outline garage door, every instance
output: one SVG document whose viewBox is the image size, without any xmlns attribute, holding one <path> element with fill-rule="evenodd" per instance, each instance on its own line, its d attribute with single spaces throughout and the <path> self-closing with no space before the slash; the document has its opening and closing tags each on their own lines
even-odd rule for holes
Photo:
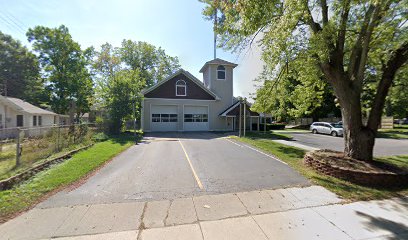
<svg viewBox="0 0 408 240">
<path fill-rule="evenodd" d="M 177 131 L 178 116 L 177 113 L 177 106 L 159 105 L 152 105 L 151 108 L 151 131 L 159 132 L 162 131 Z"/>
<path fill-rule="evenodd" d="M 209 130 L 208 117 L 208 107 L 206 106 L 185 106 L 184 109 L 184 130 L 187 131 L 207 131 Z"/>
</svg>

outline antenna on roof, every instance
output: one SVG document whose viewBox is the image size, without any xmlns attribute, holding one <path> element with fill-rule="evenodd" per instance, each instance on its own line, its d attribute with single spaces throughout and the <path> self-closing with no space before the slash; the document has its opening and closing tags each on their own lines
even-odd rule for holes
<svg viewBox="0 0 408 240">
<path fill-rule="evenodd" d="M 216 41 L 217 35 L 216 31 L 217 23 L 217 10 L 218 12 L 217 8 L 215 8 L 214 17 L 214 29 L 213 27 L 214 35 L 214 59 L 216 59 L 216 47 L 217 49 L 216 43 L 217 45 Z"/>
</svg>

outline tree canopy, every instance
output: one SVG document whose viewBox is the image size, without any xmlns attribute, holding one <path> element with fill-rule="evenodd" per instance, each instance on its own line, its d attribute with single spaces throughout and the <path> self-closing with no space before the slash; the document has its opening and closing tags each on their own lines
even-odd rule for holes
<svg viewBox="0 0 408 240">
<path fill-rule="evenodd" d="M 300 60 L 300 64 L 293 66 L 297 71 L 304 66 L 314 66 L 315 70 L 308 72 L 308 78 L 319 81 L 319 75 L 323 76 L 323 80 L 331 86 L 340 104 L 344 126 L 345 152 L 347 156 L 368 161 L 372 159 L 373 148 L 388 92 L 395 79 L 405 70 L 408 57 L 408 46 L 407 15 L 408 1 L 389 0 L 339 1 L 313 0 L 304 1 L 292 0 L 279 1 L 273 0 L 222 0 L 218 1 L 200 0 L 206 3 L 203 13 L 206 18 L 210 20 L 218 19 L 215 29 L 218 34 L 220 46 L 233 51 L 241 50 L 250 47 L 257 35 L 263 52 L 262 57 L 269 71 L 279 73 L 286 63 Z M 366 89 L 367 81 L 374 82 L 374 94 L 367 108 L 367 121 L 363 122 L 363 107 L 362 98 Z"/>
<path fill-rule="evenodd" d="M 177 57 L 172 57 L 165 54 L 165 51 L 145 42 L 127 40 L 123 40 L 120 47 L 114 47 L 108 43 L 102 45 L 100 51 L 95 53 L 93 67 L 95 74 L 95 79 L 97 84 L 96 97 L 100 106 L 104 107 L 108 110 L 110 118 L 110 124 L 112 132 L 118 132 L 123 125 L 124 121 L 129 120 L 140 119 L 141 100 L 142 100 L 141 90 L 152 85 L 157 82 L 162 80 L 169 75 L 173 73 L 180 67 Z"/>
<path fill-rule="evenodd" d="M 78 116 L 89 111 L 93 95 L 93 84 L 91 76 L 87 67 L 89 64 L 89 59 L 81 49 L 79 44 L 73 40 L 67 27 L 62 25 L 57 28 L 51 28 L 40 26 L 28 30 L 27 35 L 29 42 L 32 42 L 33 49 L 38 55 L 39 60 L 43 70 L 43 76 L 46 80 L 46 86 L 51 93 L 51 106 L 54 111 L 65 115 L 74 105 L 76 114 Z"/>
<path fill-rule="evenodd" d="M 40 77 L 40 70 L 38 61 L 35 55 L 32 53 L 18 41 L 7 35 L 0 32 L 0 77 L 1 91 L 2 95 L 6 95 L 12 97 L 20 98 L 35 104 L 40 104 L 47 103 L 47 96 L 44 90 L 42 80 Z"/>
</svg>

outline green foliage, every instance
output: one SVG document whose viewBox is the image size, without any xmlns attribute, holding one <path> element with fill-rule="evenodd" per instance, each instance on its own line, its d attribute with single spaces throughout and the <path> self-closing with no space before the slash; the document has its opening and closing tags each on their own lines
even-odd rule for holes
<svg viewBox="0 0 408 240">
<path fill-rule="evenodd" d="M 20 42 L 7 35 L 0 32 L 0 82 L 2 95 L 6 95 L 5 91 L 7 91 L 7 96 L 23 99 L 31 103 L 38 105 L 47 103 L 48 98 L 47 93 L 44 89 L 42 80 L 39 75 L 40 70 L 38 61 L 35 55 L 30 52 L 26 47 L 22 46 Z"/>
<path fill-rule="evenodd" d="M 325 95 L 323 81 L 331 87 L 341 109 L 345 133 L 345 153 L 351 157 L 363 160 L 372 160 L 374 139 L 378 129 L 389 89 L 399 73 L 406 70 L 408 66 L 408 34 L 407 15 L 408 1 L 388 0 L 339 1 L 313 0 L 304 1 L 292 0 L 281 1 L 271 0 L 226 0 L 222 1 L 200 0 L 206 4 L 203 14 L 206 18 L 217 22 L 215 29 L 218 34 L 219 46 L 234 51 L 249 48 L 258 36 L 260 40 L 256 42 L 261 46 L 267 73 L 273 73 L 264 83 L 266 90 L 259 90 L 258 94 L 266 96 L 257 98 L 260 103 L 255 107 L 261 111 L 271 110 L 280 111 L 279 116 L 292 115 L 296 116 L 309 113 L 318 106 Z M 270 101 L 266 97 L 271 95 L 271 86 L 278 85 L 270 82 L 280 78 L 278 73 L 282 72 L 289 65 L 287 76 L 279 85 L 284 85 L 277 91 L 278 96 Z M 290 101 L 282 100 L 281 97 L 289 97 Z M 363 122 L 363 115 L 367 116 L 368 120 Z"/>
<path fill-rule="evenodd" d="M 96 52 L 93 67 L 95 73 L 97 84 L 97 100 L 99 105 L 107 109 L 109 113 L 110 129 L 112 132 L 117 133 L 122 129 L 123 123 L 127 120 L 140 119 L 141 100 L 142 100 L 141 90 L 152 85 L 158 81 L 160 81 L 178 69 L 179 65 L 177 57 L 173 57 L 166 55 L 163 49 L 154 46 L 145 42 L 137 42 L 129 40 L 123 40 L 121 47 L 114 47 L 108 43 L 102 45 L 100 51 Z"/>
<path fill-rule="evenodd" d="M 75 154 L 72 158 L 59 165 L 55 165 L 50 169 L 40 173 L 25 183 L 19 185 L 10 190 L 2 191 L 0 193 L 0 220 L 3 220 L 13 214 L 24 210 L 35 204 L 46 194 L 60 187 L 68 185 L 80 179 L 112 158 L 134 144 L 134 139 L 128 136 L 117 136 L 106 141 L 98 143 L 88 149 Z"/>
<path fill-rule="evenodd" d="M 105 133 L 104 132 L 100 132 L 96 134 L 91 138 L 95 141 L 98 142 L 102 142 L 108 140 L 109 136 Z"/>
<path fill-rule="evenodd" d="M 339 116 L 340 109 L 335 106 L 333 92 L 330 86 L 322 78 L 316 65 L 311 59 L 307 60 L 301 59 L 296 59 L 286 64 L 286 67 L 281 69 L 279 73 L 271 72 L 266 66 L 260 76 L 255 80 L 262 85 L 257 89 L 255 102 L 252 108 L 256 111 L 270 113 L 279 121 L 286 121 L 290 119 L 308 116 L 316 118 L 325 117 L 330 113 L 334 115 Z"/>
<path fill-rule="evenodd" d="M 28 30 L 27 35 L 29 41 L 32 42 L 33 49 L 38 53 L 40 62 L 44 72 L 43 76 L 47 81 L 47 86 L 51 93 L 51 104 L 52 108 L 55 112 L 65 114 L 75 105 L 75 112 L 80 115 L 89 111 L 93 95 L 93 84 L 90 73 L 87 68 L 89 64 L 89 59 L 87 55 L 90 51 L 83 52 L 78 43 L 73 40 L 66 26 L 62 25 L 57 28 L 51 28 L 40 26 Z"/>
</svg>

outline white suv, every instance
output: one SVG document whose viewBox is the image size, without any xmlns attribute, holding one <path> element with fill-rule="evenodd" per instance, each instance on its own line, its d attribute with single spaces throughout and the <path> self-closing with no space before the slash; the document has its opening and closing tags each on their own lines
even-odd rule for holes
<svg viewBox="0 0 408 240">
<path fill-rule="evenodd" d="M 343 127 L 341 124 L 324 122 L 313 122 L 310 127 L 310 131 L 315 134 L 319 133 L 332 135 L 333 136 L 343 136 Z"/>
</svg>

